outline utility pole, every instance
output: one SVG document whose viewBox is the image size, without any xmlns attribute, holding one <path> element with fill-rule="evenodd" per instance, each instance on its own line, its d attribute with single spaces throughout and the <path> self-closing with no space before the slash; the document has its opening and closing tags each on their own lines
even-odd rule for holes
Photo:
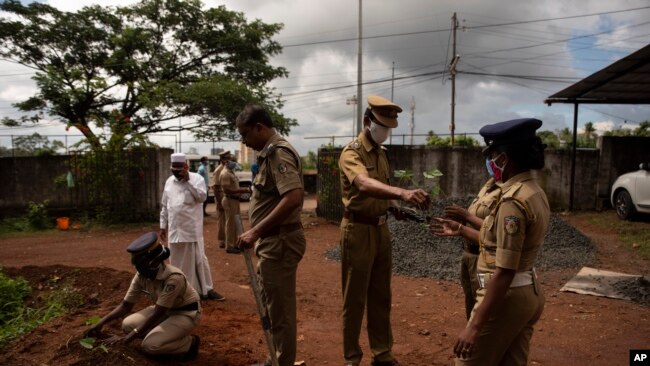
<svg viewBox="0 0 650 366">
<path fill-rule="evenodd" d="M 357 82 L 357 95 L 358 101 L 363 101 L 362 94 L 362 0 L 359 0 L 358 37 L 358 59 Z M 362 103 L 358 102 L 357 105 L 357 135 L 362 129 Z"/>
<path fill-rule="evenodd" d="M 411 120 L 409 124 L 410 130 L 410 144 L 412 147 L 413 143 L 414 128 L 415 124 L 414 115 L 416 105 L 415 101 L 414 96 L 412 96 L 411 103 Z"/>
<path fill-rule="evenodd" d="M 394 100 L 394 86 L 395 68 L 395 64 L 393 60 L 392 65 L 392 69 L 391 86 L 391 102 L 395 101 Z"/>
<path fill-rule="evenodd" d="M 176 152 L 181 153 L 182 151 L 181 147 L 182 139 L 182 132 L 181 121 L 181 117 L 179 117 L 179 136 L 178 151 Z"/>
<path fill-rule="evenodd" d="M 452 51 L 453 57 L 449 67 L 449 71 L 451 76 L 451 83 L 452 87 L 451 96 L 451 122 L 450 127 L 451 141 L 451 145 L 454 146 L 455 120 L 455 85 L 456 67 L 460 57 L 457 53 L 456 48 L 456 30 L 457 32 L 458 24 L 459 26 L 455 11 L 451 19 L 452 23 L 451 27 L 452 31 L 453 44 Z"/>
<path fill-rule="evenodd" d="M 356 110 L 356 106 L 358 102 L 356 95 L 352 95 L 354 96 L 351 98 L 347 98 L 346 100 L 346 104 L 348 105 L 352 105 L 352 131 L 351 129 L 352 135 L 352 139 L 354 139 L 356 135 L 355 134 L 355 125 L 356 117 L 355 119 Z"/>
</svg>

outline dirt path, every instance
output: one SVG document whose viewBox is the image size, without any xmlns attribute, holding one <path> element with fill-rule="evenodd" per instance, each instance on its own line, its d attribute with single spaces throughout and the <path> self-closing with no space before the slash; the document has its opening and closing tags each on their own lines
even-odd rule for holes
<svg viewBox="0 0 650 366">
<path fill-rule="evenodd" d="M 133 271 L 124 248 L 130 241 L 149 230 L 156 230 L 155 226 L 116 230 L 52 232 L 43 234 L 0 239 L 0 266 L 10 267 L 59 265 L 73 267 L 86 267 L 90 273 L 81 286 L 88 292 L 99 285 L 113 290 L 100 293 L 98 307 L 87 307 L 45 326 L 0 352 L 0 364 L 19 365 L 54 365 L 177 364 L 177 361 L 149 360 L 131 349 L 112 350 L 109 355 L 92 354 L 78 346 L 77 341 L 85 319 L 95 314 L 103 314 L 120 301 L 126 288 L 124 282 Z M 530 365 L 627 365 L 629 349 L 650 349 L 650 309 L 627 301 L 602 298 L 559 292 L 559 288 L 579 270 L 540 272 L 547 299 L 545 311 L 532 339 Z M 202 348 L 196 365 L 245 365 L 264 358 L 265 348 L 242 256 L 227 254 L 216 246 L 216 219 L 210 215 L 205 223 L 206 250 L 209 257 L 216 289 L 228 298 L 222 303 L 204 302 L 204 314 L 197 332 L 202 338 Z M 393 308 L 392 319 L 395 342 L 394 352 L 404 365 L 452 365 L 451 348 L 456 336 L 465 324 L 462 293 L 459 285 L 451 282 L 395 276 L 393 282 Z M 342 364 L 340 310 L 341 304 L 339 263 L 326 260 L 322 252 L 338 243 L 338 227 L 314 216 L 305 216 L 304 221 L 309 246 L 298 271 L 299 359 L 304 359 L 309 366 Z M 565 218 L 596 241 L 600 268 L 630 273 L 648 272 L 649 263 L 623 247 L 617 238 L 592 225 L 580 213 Z M 366 334 L 362 334 L 362 348 L 367 352 L 362 365 L 368 365 L 370 360 Z M 604 214 L 616 218 L 610 211 Z"/>
</svg>

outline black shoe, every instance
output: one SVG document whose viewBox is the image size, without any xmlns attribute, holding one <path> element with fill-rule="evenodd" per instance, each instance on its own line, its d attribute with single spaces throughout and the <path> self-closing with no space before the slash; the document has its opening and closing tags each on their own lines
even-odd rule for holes
<svg viewBox="0 0 650 366">
<path fill-rule="evenodd" d="M 197 358 L 199 351 L 200 344 L 200 340 L 199 336 L 195 335 L 192 335 L 192 341 L 191 345 L 189 349 L 183 356 L 183 361 L 187 361 L 194 360 Z"/>
<path fill-rule="evenodd" d="M 212 216 L 206 212 L 205 212 L 203 213 L 204 217 L 207 216 Z"/>
<path fill-rule="evenodd" d="M 227 253 L 232 254 L 240 254 L 242 251 L 238 248 L 232 247 L 228 247 L 226 250 Z"/>
<path fill-rule="evenodd" d="M 208 291 L 207 296 L 205 296 L 207 300 L 224 301 L 225 299 L 226 298 L 212 289 Z"/>
<path fill-rule="evenodd" d="M 371 366 L 400 366 L 399 362 L 396 360 L 394 359 L 390 361 L 378 361 L 374 360 L 371 362 Z"/>
</svg>

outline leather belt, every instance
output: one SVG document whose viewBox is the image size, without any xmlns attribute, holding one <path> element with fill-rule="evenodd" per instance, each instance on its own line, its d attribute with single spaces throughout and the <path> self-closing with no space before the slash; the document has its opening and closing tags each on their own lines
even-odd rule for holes
<svg viewBox="0 0 650 366">
<path fill-rule="evenodd" d="M 225 197 L 227 197 L 227 198 L 235 200 L 239 200 L 240 197 L 237 195 L 232 195 L 226 194 Z"/>
<path fill-rule="evenodd" d="M 346 210 L 342 216 L 352 222 L 374 226 L 379 226 L 383 225 L 386 221 L 386 215 L 376 216 L 368 216 L 352 211 Z"/>
<path fill-rule="evenodd" d="M 521 287 L 530 285 L 535 284 L 535 278 L 534 269 L 527 271 L 519 272 L 515 273 L 509 288 Z M 477 273 L 480 288 L 486 288 L 489 280 L 493 275 L 492 273 Z"/>
<path fill-rule="evenodd" d="M 171 309 L 174 311 L 197 311 L 199 310 L 199 306 L 198 302 L 192 302 L 194 303 L 187 304 L 178 308 Z"/>
<path fill-rule="evenodd" d="M 464 247 L 465 251 L 472 254 L 477 255 L 478 255 L 480 251 L 480 247 L 479 245 L 471 244 L 466 243 Z"/>
<path fill-rule="evenodd" d="M 261 240 L 268 237 L 275 236 L 285 233 L 289 233 L 303 228 L 301 221 L 296 223 L 292 223 L 278 226 L 268 230 L 261 236 Z"/>
</svg>

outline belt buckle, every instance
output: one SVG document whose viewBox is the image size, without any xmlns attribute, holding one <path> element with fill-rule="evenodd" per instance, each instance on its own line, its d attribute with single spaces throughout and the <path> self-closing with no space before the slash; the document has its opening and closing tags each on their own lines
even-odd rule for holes
<svg viewBox="0 0 650 366">
<path fill-rule="evenodd" d="M 387 215 L 381 215 L 383 216 L 379 216 L 377 226 L 380 226 L 386 223 L 386 219 Z"/>
</svg>

